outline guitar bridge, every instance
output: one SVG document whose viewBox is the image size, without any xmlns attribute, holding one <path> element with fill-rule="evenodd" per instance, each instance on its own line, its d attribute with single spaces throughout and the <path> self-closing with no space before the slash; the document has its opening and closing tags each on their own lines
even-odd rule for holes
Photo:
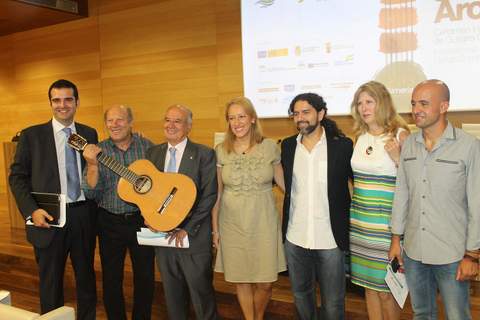
<svg viewBox="0 0 480 320">
<path fill-rule="evenodd" d="M 163 213 L 166 209 L 170 203 L 173 199 L 174 196 L 178 189 L 175 187 L 172 188 L 172 189 L 165 199 L 162 204 L 157 211 L 159 214 L 163 214 Z"/>
</svg>

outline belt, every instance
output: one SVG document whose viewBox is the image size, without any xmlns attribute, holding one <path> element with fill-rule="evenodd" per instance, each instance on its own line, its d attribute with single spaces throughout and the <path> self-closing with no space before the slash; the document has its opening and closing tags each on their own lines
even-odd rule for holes
<svg viewBox="0 0 480 320">
<path fill-rule="evenodd" d="M 114 213 L 109 211 L 102 208 L 101 209 L 102 211 L 110 215 L 123 220 L 127 220 L 141 216 L 140 211 L 129 212 L 125 213 Z"/>
<path fill-rule="evenodd" d="M 68 203 L 66 205 L 67 208 L 73 208 L 85 205 L 88 202 L 85 200 L 81 200 L 83 201 L 80 201 Z"/>
</svg>

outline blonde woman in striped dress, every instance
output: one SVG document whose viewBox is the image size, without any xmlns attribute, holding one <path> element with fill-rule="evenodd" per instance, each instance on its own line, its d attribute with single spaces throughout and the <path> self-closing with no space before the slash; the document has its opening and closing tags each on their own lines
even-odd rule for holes
<svg viewBox="0 0 480 320">
<path fill-rule="evenodd" d="M 409 133 L 407 125 L 395 110 L 390 94 L 384 85 L 378 82 L 372 81 L 360 86 L 354 96 L 351 106 L 351 112 L 354 119 L 354 129 L 356 141 L 351 163 L 354 174 L 354 189 L 350 214 L 351 224 L 350 238 L 351 254 L 351 277 L 353 283 L 365 288 L 365 294 L 369 319 L 380 319 L 384 320 L 399 319 L 400 315 L 400 309 L 390 292 L 384 280 L 386 273 L 391 234 L 389 227 L 394 190 L 401 145 Z"/>
</svg>

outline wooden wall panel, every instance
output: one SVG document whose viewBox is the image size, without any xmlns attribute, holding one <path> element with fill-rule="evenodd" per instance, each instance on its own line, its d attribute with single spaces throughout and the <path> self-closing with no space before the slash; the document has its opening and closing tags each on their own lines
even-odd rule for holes
<svg viewBox="0 0 480 320">
<path fill-rule="evenodd" d="M 16 98 L 14 87 L 14 70 L 12 62 L 13 59 L 12 54 L 12 48 L 13 42 L 11 36 L 6 36 L 4 37 L 0 37 L 0 111 L 0 136 L 3 141 L 10 141 L 16 130 L 12 125 L 13 121 L 12 112 L 12 106 L 15 104 Z M 4 174 L 5 170 L 0 170 L 0 192 L 5 192 L 6 182 Z M 3 148 L 0 148 L 0 164 L 3 168 L 5 167 L 4 156 L 4 152 Z"/>
<path fill-rule="evenodd" d="M 168 1 L 148 3 L 132 9 L 125 0 L 123 4 L 128 10 L 121 10 L 117 3 L 114 10 L 108 1 L 100 8 L 101 12 L 112 10 L 114 12 L 101 14 L 99 19 L 100 27 L 103 99 L 104 106 L 119 103 L 131 105 L 134 109 L 136 126 L 155 141 L 160 142 L 163 136 L 162 128 L 164 112 L 168 106 L 179 103 L 187 105 L 192 109 L 194 116 L 192 139 L 202 143 L 211 144 L 211 131 L 200 130 L 202 123 L 215 123 L 216 114 L 212 115 L 211 108 L 216 105 L 217 92 L 216 41 L 215 7 L 213 1 L 197 0 L 187 1 Z"/>
<path fill-rule="evenodd" d="M 52 117 L 48 99 L 48 87 L 54 81 L 61 78 L 69 79 L 79 87 L 80 99 L 80 107 L 77 114 L 77 120 L 97 127 L 101 122 L 98 116 L 101 112 L 100 85 L 100 68 L 98 52 L 98 27 L 96 18 L 88 18 L 40 29 L 14 34 L 13 43 L 15 93 L 17 97 L 17 102 L 14 109 L 15 125 L 18 130 L 30 125 L 47 121 Z"/>
<path fill-rule="evenodd" d="M 5 101 L 5 97 L 10 96 L 1 94 L 0 102 L 3 112 L 8 115 L 0 120 L 2 130 L 0 136 L 3 141 L 8 141 L 14 133 L 30 125 L 46 122 L 52 117 L 48 99 L 48 87 L 54 81 L 60 78 L 65 78 L 73 81 L 79 87 L 80 95 L 80 107 L 77 112 L 77 120 L 95 127 L 101 126 L 101 103 L 99 49 L 97 17 L 95 17 L 14 34 L 0 39 L 1 52 L 9 52 L 8 61 L 2 61 L 0 69 L 0 79 L 4 80 L 4 75 L 8 73 L 9 92 L 14 96 Z M 2 170 L 0 192 L 5 192 L 5 183 L 6 179 Z M 9 41 L 10 45 L 6 46 L 5 41 Z M 2 54 L 1 59 L 6 55 Z"/>
<path fill-rule="evenodd" d="M 98 8 L 100 16 L 101 15 L 105 14 L 119 11 L 123 11 L 137 8 L 152 4 L 157 4 L 163 2 L 172 2 L 168 0 L 115 0 L 111 1 L 99 0 L 93 0 L 98 3 Z M 89 8 L 93 7 L 92 6 L 92 0 L 89 0 Z"/>
<path fill-rule="evenodd" d="M 217 106 L 219 130 L 226 131 L 225 110 L 225 103 L 235 97 L 243 95 L 243 78 L 241 32 L 240 1 L 228 1 L 216 0 L 216 7 L 217 39 L 217 73 L 218 71 L 217 81 L 218 89 Z"/>
</svg>

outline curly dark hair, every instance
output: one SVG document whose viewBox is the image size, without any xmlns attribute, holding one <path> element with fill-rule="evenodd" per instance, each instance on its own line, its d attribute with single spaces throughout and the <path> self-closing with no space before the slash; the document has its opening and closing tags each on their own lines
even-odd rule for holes
<svg viewBox="0 0 480 320">
<path fill-rule="evenodd" d="M 323 118 L 320 123 L 326 131 L 328 136 L 337 137 L 345 137 L 345 135 L 338 127 L 335 121 L 330 119 L 326 116 L 327 114 L 327 105 L 322 96 L 315 93 L 301 93 L 294 98 L 290 104 L 288 112 L 289 112 L 289 116 L 293 114 L 294 106 L 298 101 L 305 101 L 309 104 L 318 112 L 324 109 L 325 110 L 325 114 Z"/>
</svg>

